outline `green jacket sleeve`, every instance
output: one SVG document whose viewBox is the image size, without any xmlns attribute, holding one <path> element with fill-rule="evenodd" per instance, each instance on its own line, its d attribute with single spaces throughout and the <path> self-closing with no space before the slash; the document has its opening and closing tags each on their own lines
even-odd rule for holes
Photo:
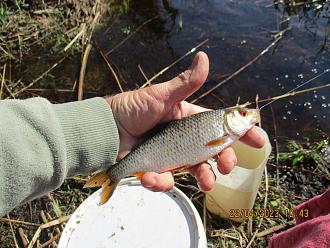
<svg viewBox="0 0 330 248">
<path fill-rule="evenodd" d="M 79 174 L 87 174 L 114 163 L 117 156 L 119 144 L 119 136 L 116 124 L 110 107 L 103 98 L 94 98 L 84 101 L 61 104 L 53 104 L 42 98 L 33 98 L 26 100 L 6 100 L 0 101 L 0 216 L 5 214 L 16 206 L 40 196 L 59 187 L 67 177 Z"/>
</svg>

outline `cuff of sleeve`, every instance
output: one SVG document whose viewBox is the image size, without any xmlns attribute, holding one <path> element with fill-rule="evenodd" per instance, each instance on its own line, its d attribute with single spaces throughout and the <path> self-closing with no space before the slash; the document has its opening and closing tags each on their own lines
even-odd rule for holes
<svg viewBox="0 0 330 248">
<path fill-rule="evenodd" d="M 82 101 L 53 105 L 54 110 L 59 120 L 62 127 L 66 146 L 66 163 L 68 171 L 68 176 L 79 174 L 87 174 L 114 163 L 118 154 L 119 146 L 119 135 L 117 127 L 111 108 L 103 98 L 98 97 Z"/>
</svg>

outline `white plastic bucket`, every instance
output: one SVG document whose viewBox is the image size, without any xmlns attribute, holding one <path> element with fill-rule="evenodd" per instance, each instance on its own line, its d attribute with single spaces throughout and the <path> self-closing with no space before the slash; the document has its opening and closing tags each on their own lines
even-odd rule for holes
<svg viewBox="0 0 330 248">
<path fill-rule="evenodd" d="M 223 175 L 219 173 L 216 164 L 211 162 L 216 178 L 215 188 L 211 191 L 206 193 L 206 208 L 212 213 L 221 217 L 230 219 L 234 221 L 241 222 L 248 218 L 249 214 L 248 210 L 252 209 L 254 204 L 264 169 L 267 163 L 272 148 L 267 134 L 263 129 L 256 127 L 259 132 L 264 138 L 266 142 L 263 148 L 259 149 L 253 148 L 244 144 L 239 141 L 235 142 L 232 146 L 235 151 L 238 161 L 237 166 L 227 175 Z"/>
<path fill-rule="evenodd" d="M 191 202 L 179 189 L 175 188 L 168 192 L 152 192 L 141 186 L 140 182 L 132 178 L 121 180 L 121 182 L 110 199 L 106 204 L 100 206 L 98 205 L 101 189 L 96 192 L 86 199 L 73 214 L 66 226 L 61 237 L 59 244 L 59 248 L 80 248 L 84 247 L 103 248 L 131 248 L 135 247 L 142 248 L 169 248 L 205 248 L 207 245 L 206 237 L 201 219 L 197 211 Z"/>
</svg>

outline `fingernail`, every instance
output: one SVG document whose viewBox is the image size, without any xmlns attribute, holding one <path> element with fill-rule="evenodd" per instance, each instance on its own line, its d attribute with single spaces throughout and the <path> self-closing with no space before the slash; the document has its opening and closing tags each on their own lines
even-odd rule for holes
<svg viewBox="0 0 330 248">
<path fill-rule="evenodd" d="M 143 186 L 147 188 L 151 188 L 155 186 L 156 182 L 156 179 L 155 178 L 151 178 L 148 182 L 149 183 L 144 183 Z"/>
<path fill-rule="evenodd" d="M 233 169 L 235 165 L 235 161 L 233 160 L 229 162 L 230 171 Z"/>
</svg>

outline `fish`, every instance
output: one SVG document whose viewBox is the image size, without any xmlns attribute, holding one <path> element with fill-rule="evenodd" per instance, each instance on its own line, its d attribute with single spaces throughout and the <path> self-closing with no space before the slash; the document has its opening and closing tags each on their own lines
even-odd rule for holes
<svg viewBox="0 0 330 248">
<path fill-rule="evenodd" d="M 120 180 L 128 176 L 135 176 L 140 180 L 145 172 L 156 172 L 160 173 L 168 171 L 173 171 L 193 166 L 213 157 L 244 135 L 250 129 L 257 123 L 260 122 L 260 113 L 259 109 L 250 109 L 242 107 L 232 107 L 232 108 L 212 110 L 199 113 L 177 120 L 172 121 L 162 130 L 157 133 L 135 148 L 130 153 L 117 163 L 96 174 L 89 179 L 83 187 L 93 187 L 102 186 L 102 190 L 99 205 L 106 203 L 112 195 Z"/>
</svg>

